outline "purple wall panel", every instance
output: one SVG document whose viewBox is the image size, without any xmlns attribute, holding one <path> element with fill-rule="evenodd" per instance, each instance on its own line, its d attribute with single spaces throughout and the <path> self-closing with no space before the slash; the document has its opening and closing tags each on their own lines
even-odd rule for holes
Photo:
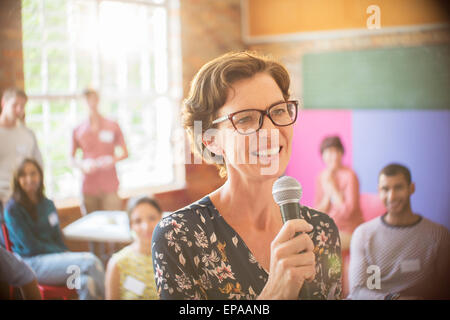
<svg viewBox="0 0 450 320">
<path fill-rule="evenodd" d="M 413 211 L 445 226 L 450 229 L 450 142 L 450 111 L 425 111 L 373 110 L 371 111 L 353 111 L 353 166 L 359 177 L 360 181 L 361 192 L 376 192 L 378 172 L 388 163 L 397 162 L 404 164 L 411 170 L 413 180 L 416 184 L 416 193 L 411 197 Z"/>
</svg>

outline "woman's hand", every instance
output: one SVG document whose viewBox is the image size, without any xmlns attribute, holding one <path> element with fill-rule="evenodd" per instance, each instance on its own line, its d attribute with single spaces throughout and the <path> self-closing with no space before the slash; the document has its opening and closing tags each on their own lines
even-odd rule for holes
<svg viewBox="0 0 450 320">
<path fill-rule="evenodd" d="M 303 219 L 294 219 L 286 222 L 271 244 L 271 252 L 269 278 L 258 299 L 281 299 L 285 300 L 298 299 L 299 293 L 305 280 L 312 281 L 315 276 L 315 256 L 313 252 L 314 246 L 313 242 L 305 232 L 309 232 L 313 230 L 313 226 L 309 224 Z M 294 236 L 297 232 L 303 233 L 295 237 Z"/>
<path fill-rule="evenodd" d="M 321 181 L 323 188 L 325 196 L 324 198 L 328 198 L 330 200 L 336 205 L 341 205 L 344 201 L 344 199 L 339 189 L 336 178 L 336 170 L 332 168 L 330 169 L 326 169 L 321 177 Z"/>
</svg>

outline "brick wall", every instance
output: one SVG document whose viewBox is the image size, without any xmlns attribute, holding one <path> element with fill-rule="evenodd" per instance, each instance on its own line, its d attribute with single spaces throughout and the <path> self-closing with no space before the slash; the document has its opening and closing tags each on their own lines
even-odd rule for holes
<svg viewBox="0 0 450 320">
<path fill-rule="evenodd" d="M 295 42 L 283 42 L 259 44 L 248 46 L 249 49 L 272 55 L 284 63 L 291 76 L 292 84 L 291 89 L 294 97 L 299 97 L 303 96 L 301 91 L 302 85 L 301 81 L 302 77 L 301 61 L 303 54 L 314 52 L 320 52 L 350 50 L 355 51 L 360 50 L 393 47 L 399 47 L 429 45 L 450 43 L 450 33 L 449 29 L 436 29 L 436 30 L 408 32 L 377 35 L 373 35 L 353 37 L 346 37 L 334 39 L 314 40 Z"/>
<path fill-rule="evenodd" d="M 23 62 L 22 39 L 21 8 L 21 0 L 1 0 L 0 3 L 0 92 L 9 87 L 13 86 L 23 88 L 24 86 Z"/>
</svg>

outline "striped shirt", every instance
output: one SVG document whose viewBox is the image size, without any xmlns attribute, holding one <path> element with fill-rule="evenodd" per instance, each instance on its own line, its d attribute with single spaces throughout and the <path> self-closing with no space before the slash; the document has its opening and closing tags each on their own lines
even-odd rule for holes
<svg viewBox="0 0 450 320">
<path fill-rule="evenodd" d="M 351 254 L 349 272 L 350 290 L 349 299 L 385 299 L 388 294 L 398 293 L 402 296 L 410 296 L 425 299 L 449 299 L 450 279 L 449 275 L 450 267 L 449 259 L 450 253 L 450 233 L 445 227 L 422 217 L 416 223 L 406 226 L 394 226 L 387 223 L 384 215 L 359 226 L 355 231 L 352 238 L 350 250 Z"/>
</svg>

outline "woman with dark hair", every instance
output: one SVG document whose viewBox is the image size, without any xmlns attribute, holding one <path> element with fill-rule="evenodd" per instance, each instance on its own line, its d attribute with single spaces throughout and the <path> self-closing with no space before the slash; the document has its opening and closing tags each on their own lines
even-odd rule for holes
<svg viewBox="0 0 450 320">
<path fill-rule="evenodd" d="M 160 220 L 162 216 L 162 212 L 157 202 L 153 199 L 146 196 L 143 196 L 129 200 L 127 209 L 132 237 L 134 239 L 133 243 L 113 255 L 108 263 L 106 274 L 106 299 L 111 300 L 154 300 L 158 299 L 155 283 L 151 252 L 151 242 L 154 228 Z"/>
<path fill-rule="evenodd" d="M 287 71 L 281 64 L 270 58 L 247 52 L 230 53 L 215 59 L 203 66 L 192 81 L 190 93 L 184 103 L 183 120 L 194 150 L 207 161 L 218 165 L 221 175 L 227 177 L 225 184 L 200 200 L 162 219 L 154 231 L 152 251 L 157 288 L 161 299 L 296 299 L 300 298 L 317 299 L 335 299 L 340 297 L 341 288 L 340 275 L 340 243 L 338 231 L 332 219 L 325 214 L 306 208 L 301 219 L 293 219 L 283 224 L 279 207 L 272 197 L 272 185 L 283 174 L 290 159 L 293 134 L 293 125 L 297 118 L 298 101 L 290 99 L 289 91 L 290 81 Z M 308 294 L 302 295 L 303 286 L 308 287 Z"/>
<path fill-rule="evenodd" d="M 316 209 L 327 214 L 334 219 L 339 230 L 342 244 L 342 250 L 348 250 L 350 245 L 350 241 L 353 230 L 363 221 L 359 200 L 360 196 L 358 178 L 353 170 L 343 165 L 342 160 L 344 149 L 342 142 L 338 136 L 330 136 L 323 139 L 320 148 L 321 155 L 326 167 L 319 175 L 316 182 L 315 205 Z"/>
<path fill-rule="evenodd" d="M 13 251 L 20 255 L 36 274 L 38 282 L 43 285 L 64 286 L 71 280 L 77 290 L 80 299 L 103 299 L 104 293 L 104 272 L 102 264 L 97 257 L 90 253 L 74 252 L 69 252 L 63 241 L 60 229 L 57 211 L 53 201 L 45 197 L 42 169 L 36 160 L 27 158 L 20 164 L 13 177 L 13 194 L 5 207 L 4 217 L 10 236 Z"/>
</svg>

